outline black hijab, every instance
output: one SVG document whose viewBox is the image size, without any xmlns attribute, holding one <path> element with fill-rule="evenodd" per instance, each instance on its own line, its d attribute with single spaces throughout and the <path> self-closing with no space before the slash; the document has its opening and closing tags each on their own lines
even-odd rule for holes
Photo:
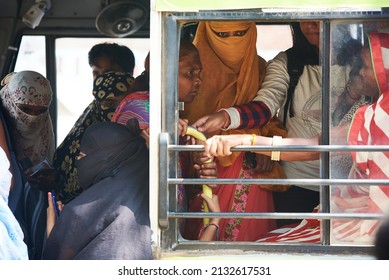
<svg viewBox="0 0 389 280">
<path fill-rule="evenodd" d="M 80 149 L 86 155 L 77 162 L 80 185 L 83 190 L 81 194 L 66 204 L 47 240 L 43 259 L 152 259 L 151 246 L 151 234 L 149 216 L 149 173 L 148 150 L 142 137 L 138 133 L 132 133 L 129 128 L 121 124 L 110 122 L 91 125 L 85 132 Z"/>
</svg>

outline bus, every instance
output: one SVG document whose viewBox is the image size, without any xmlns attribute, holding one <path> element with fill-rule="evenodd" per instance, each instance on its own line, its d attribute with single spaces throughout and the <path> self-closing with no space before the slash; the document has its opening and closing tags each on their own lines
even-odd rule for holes
<svg viewBox="0 0 389 280">
<path fill-rule="evenodd" d="M 389 5 L 382 0 L 360 1 L 351 0 L 337 1 L 326 0 L 315 4 L 311 1 L 231 1 L 129 0 L 72 0 L 62 1 L 40 0 L 2 0 L 0 4 L 0 62 L 1 78 L 14 71 L 33 70 L 41 73 L 50 80 L 54 94 L 50 111 L 56 137 L 56 145 L 60 144 L 84 108 L 90 103 L 93 77 L 87 59 L 87 53 L 94 44 L 102 42 L 116 42 L 127 46 L 135 53 L 136 63 L 134 77 L 142 73 L 144 60 L 150 51 L 150 165 L 150 190 L 149 205 L 154 259 L 201 258 L 209 256 L 224 258 L 235 258 L 240 255 L 249 258 L 275 258 L 287 255 L 293 258 L 322 258 L 330 256 L 342 259 L 372 259 L 373 243 L 355 242 L 342 242 L 333 238 L 332 220 L 381 220 L 385 218 L 384 213 L 341 213 L 332 211 L 331 189 L 336 186 L 347 186 L 356 184 L 355 180 L 348 178 L 334 178 L 331 158 L 336 151 L 348 152 L 358 150 L 386 151 L 388 147 L 336 145 L 331 142 L 331 114 L 335 101 L 334 91 L 339 92 L 345 88 L 335 88 L 338 77 L 335 73 L 338 66 L 334 61 L 346 36 L 363 45 L 367 44 L 366 33 L 372 30 L 389 28 Z M 177 97 L 177 84 L 178 54 L 180 38 L 194 38 L 198 24 L 207 21 L 246 21 L 255 22 L 257 29 L 257 53 L 269 63 L 279 52 L 285 51 L 294 44 L 290 26 L 292 22 L 317 21 L 320 28 L 320 60 L 322 83 L 320 95 L 321 111 L 315 116 L 321 120 L 321 145 L 292 145 L 278 148 L 282 151 L 318 151 L 320 155 L 320 176 L 314 179 L 301 178 L 295 179 L 205 179 L 180 177 L 177 169 L 179 152 L 204 150 L 202 145 L 180 145 L 177 129 L 179 114 L 184 107 Z M 228 184 L 232 185 L 245 183 L 256 185 L 315 185 L 319 193 L 320 207 L 318 211 L 298 212 L 180 212 L 177 206 L 177 185 Z M 202 241 L 185 239 L 178 228 L 180 219 L 201 219 L 211 217 L 273 220 L 316 221 L 320 224 L 316 233 L 319 239 L 314 242 L 294 241 Z M 265 146 L 237 146 L 233 150 L 243 152 L 249 151 L 272 150 Z M 357 184 L 368 187 L 375 184 L 388 185 L 387 180 L 383 179 L 375 181 L 359 179 Z"/>
</svg>

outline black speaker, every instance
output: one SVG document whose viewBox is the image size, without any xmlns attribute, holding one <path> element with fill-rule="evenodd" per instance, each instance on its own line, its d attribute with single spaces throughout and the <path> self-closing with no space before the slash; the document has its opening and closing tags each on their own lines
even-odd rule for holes
<svg viewBox="0 0 389 280">
<path fill-rule="evenodd" d="M 146 4 L 141 1 L 118 1 L 113 3 L 112 3 L 103 8 L 96 18 L 96 27 L 99 32 L 110 37 L 116 37 L 120 38 L 125 37 L 134 33 L 140 29 L 146 22 L 149 16 L 149 8 Z"/>
</svg>

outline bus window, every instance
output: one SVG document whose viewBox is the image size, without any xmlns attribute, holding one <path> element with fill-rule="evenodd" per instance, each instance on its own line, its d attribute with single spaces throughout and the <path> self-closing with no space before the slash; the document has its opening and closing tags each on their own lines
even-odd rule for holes
<svg viewBox="0 0 389 280">
<path fill-rule="evenodd" d="M 132 50 L 135 56 L 136 65 L 134 71 L 134 77 L 138 76 L 144 69 L 144 61 L 149 51 L 149 39 L 112 39 L 90 38 L 61 38 L 56 40 L 57 77 L 58 115 L 57 143 L 60 144 L 82 112 L 89 104 L 92 100 L 92 89 L 93 81 L 92 72 L 88 62 L 88 53 L 92 46 L 99 43 L 108 42 L 112 42 L 127 46 Z"/>
<path fill-rule="evenodd" d="M 361 117 L 355 118 L 356 115 L 361 116 L 357 111 L 360 107 L 365 107 L 375 102 L 379 96 L 378 90 L 368 84 L 368 75 L 374 72 L 365 70 L 369 67 L 371 47 L 367 39 L 368 33 L 388 29 L 387 21 L 364 21 L 340 22 L 334 21 L 332 25 L 331 60 L 330 93 L 331 103 L 331 125 L 334 129 L 331 134 L 330 141 L 333 145 L 352 144 L 356 145 L 356 138 L 361 145 L 375 142 L 376 143 L 384 143 L 384 139 L 374 140 L 369 138 L 369 142 L 364 143 L 363 129 L 355 125 Z M 332 185 L 330 195 L 331 213 L 361 213 L 361 215 L 368 213 L 378 214 L 385 211 L 388 198 L 386 194 L 388 186 L 376 185 L 361 185 L 354 184 L 346 186 Z M 335 179 L 353 179 L 372 178 L 385 180 L 385 165 L 382 159 L 383 152 L 355 152 L 354 159 L 350 153 L 340 153 L 332 152 L 330 156 L 330 178 Z M 380 221 L 367 219 L 349 220 L 333 219 L 331 223 L 331 244 L 338 245 L 372 245 Z M 382 160 L 382 167 L 373 169 L 378 157 Z M 371 124 L 364 124 L 364 129 L 370 130 Z M 363 167 L 365 159 L 369 161 L 365 171 Z M 342 126 L 348 128 L 345 132 Z M 379 66 L 371 66 L 375 69 Z"/>
<path fill-rule="evenodd" d="M 19 51 L 16 62 L 15 69 L 14 71 L 30 70 L 35 71 L 44 75 L 45 75 L 46 71 L 46 63 L 45 40 L 45 36 L 31 36 L 27 35 L 22 37 L 22 39 Z"/>
<path fill-rule="evenodd" d="M 60 144 L 70 130 L 77 119 L 92 100 L 92 72 L 88 62 L 88 53 L 92 46 L 99 43 L 108 42 L 112 42 L 128 46 L 134 53 L 136 65 L 134 71 L 134 77 L 138 76 L 144 69 L 144 61 L 149 51 L 149 38 L 118 39 L 84 38 L 58 38 L 55 44 L 56 48 L 55 52 L 56 56 L 57 94 L 57 112 L 58 116 L 57 123 L 57 144 Z M 46 74 L 45 41 L 45 36 L 23 36 L 18 58 L 16 64 L 15 71 L 27 70 L 34 70 L 40 73 Z"/>
<path fill-rule="evenodd" d="M 267 61 L 273 58 L 281 51 L 283 51 L 291 47 L 293 43 L 291 31 L 290 26 L 286 24 L 282 25 L 276 25 L 270 24 L 268 25 L 257 25 L 257 31 L 258 35 L 257 40 L 257 48 L 258 54 L 262 57 Z"/>
<path fill-rule="evenodd" d="M 299 104 L 298 98 L 294 106 L 301 106 L 300 116 L 310 129 L 311 135 L 304 138 L 322 135 L 320 145 L 329 145 L 329 152 L 320 153 L 317 176 L 308 177 L 303 171 L 298 177 L 288 179 L 300 180 L 288 184 L 299 183 L 303 186 L 315 186 L 320 196 L 320 201 L 315 205 L 303 211 L 293 211 L 293 210 L 273 212 L 275 219 L 285 213 L 283 220 L 290 218 L 297 223 L 292 228 L 282 227 L 269 234 L 273 237 L 279 233 L 287 234 L 280 238 L 262 238 L 251 245 L 253 250 L 257 244 L 261 248 L 275 249 L 271 243 L 276 242 L 280 244 L 294 244 L 297 251 L 301 244 L 308 244 L 322 252 L 336 248 L 332 245 L 346 246 L 360 252 L 360 245 L 372 245 L 374 233 L 366 240 L 356 239 L 341 240 L 337 237 L 339 220 L 344 221 L 350 220 L 357 221 L 366 216 L 368 224 L 373 225 L 372 230 L 377 226 L 379 218 L 370 218 L 368 212 L 350 212 L 352 217 L 348 218 L 348 209 L 341 211 L 333 205 L 337 203 L 336 192 L 355 187 L 348 181 L 352 160 L 350 156 L 352 147 L 347 147 L 347 133 L 354 114 L 359 107 L 373 101 L 368 99 L 357 102 L 355 94 L 370 95 L 366 92 L 358 93 L 359 87 L 361 60 L 360 51 L 367 44 L 366 36 L 368 32 L 387 27 L 383 21 L 347 20 L 322 20 L 319 16 L 318 21 L 320 29 L 319 63 L 315 64 L 313 73 L 317 79 L 312 82 L 317 83 L 314 94 L 305 104 Z M 291 37 L 286 37 L 286 33 L 290 36 L 289 24 L 298 20 L 283 21 L 281 25 L 288 32 L 273 36 L 274 31 L 270 31 L 270 35 L 264 35 L 266 31 L 261 27 L 270 28 L 274 26 L 268 23 L 261 25 L 260 20 L 256 20 L 258 27 L 258 41 L 271 41 L 270 46 L 274 48 L 274 53 L 267 55 L 266 60 L 270 60 L 280 51 L 288 49 L 291 45 Z M 178 250 L 190 244 L 197 248 L 201 248 L 200 244 L 192 244 L 193 240 L 187 240 L 171 229 L 177 229 L 177 224 L 172 223 L 169 227 L 167 232 L 172 239 L 178 238 L 174 245 L 167 243 L 166 248 L 174 248 Z M 167 215 L 183 218 L 185 214 L 176 212 L 174 189 L 170 187 L 167 195 L 169 199 L 170 211 Z M 236 217 L 242 217 L 247 214 L 245 218 L 249 219 L 253 216 L 266 220 L 268 213 L 237 213 Z M 346 110 L 341 98 L 354 93 L 352 103 Z M 310 233 L 312 238 L 296 238 L 296 229 Z M 346 145 L 343 152 L 331 152 L 332 145 Z M 186 179 L 176 181 L 187 184 L 194 184 L 196 179 Z M 342 133 L 332 132 L 333 127 L 339 128 L 340 124 L 344 124 Z M 332 179 L 346 179 L 346 183 L 334 184 Z M 187 212 L 188 217 L 203 217 L 198 213 Z M 265 55 L 266 51 L 258 47 L 258 55 Z M 229 248 L 222 242 L 217 244 L 218 248 Z M 257 184 L 272 183 L 259 179 Z M 290 198 L 292 206 L 300 203 Z M 173 178 L 168 178 L 171 184 L 175 182 L 173 170 Z M 329 217 L 315 219 L 316 215 L 319 217 L 323 214 Z M 280 36 L 285 36 L 286 42 L 280 40 Z M 315 129 L 309 125 L 316 121 Z M 173 110 L 167 107 L 166 114 Z M 242 248 L 237 241 L 236 248 Z M 297 133 L 294 138 L 302 138 Z M 169 75 L 166 81 L 173 80 Z M 236 178 L 243 184 L 242 178 Z M 227 208 L 227 213 L 234 213 Z M 382 212 L 376 211 L 378 217 Z M 346 166 L 340 166 L 346 161 Z M 279 250 L 285 247 L 277 246 Z M 362 189 L 367 191 L 369 186 Z M 293 235 L 288 236 L 289 230 Z M 319 183 L 323 179 L 326 183 Z M 354 89 L 353 93 L 347 92 Z M 298 224 L 301 217 L 302 223 Z M 344 215 L 339 218 L 338 214 Z M 166 124 L 167 129 L 171 128 Z M 222 182 L 231 185 L 235 184 Z M 167 47 L 172 46 L 167 43 Z"/>
</svg>

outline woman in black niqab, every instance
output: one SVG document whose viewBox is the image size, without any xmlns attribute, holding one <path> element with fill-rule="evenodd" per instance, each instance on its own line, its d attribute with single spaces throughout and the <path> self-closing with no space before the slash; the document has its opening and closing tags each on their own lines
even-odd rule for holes
<svg viewBox="0 0 389 280">
<path fill-rule="evenodd" d="M 48 238 L 43 256 L 44 259 L 152 259 L 151 246 L 151 235 L 149 215 L 149 185 L 148 150 L 143 139 L 139 134 L 139 130 L 130 128 L 121 124 L 110 122 L 105 122 L 92 125 L 86 130 L 81 142 L 80 151 L 83 156 L 77 161 L 78 175 L 80 186 L 83 190 L 81 194 L 65 205 Z"/>
</svg>

